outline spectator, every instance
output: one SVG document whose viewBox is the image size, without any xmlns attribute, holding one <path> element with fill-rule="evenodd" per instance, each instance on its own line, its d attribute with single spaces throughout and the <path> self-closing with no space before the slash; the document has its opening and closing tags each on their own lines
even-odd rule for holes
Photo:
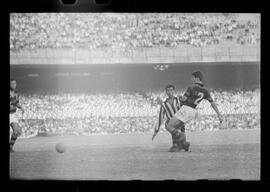
<svg viewBox="0 0 270 192">
<path fill-rule="evenodd" d="M 90 95 L 82 94 L 54 94 L 50 95 L 38 94 L 25 94 L 21 96 L 21 101 L 25 109 L 25 114 L 21 120 L 21 124 L 23 128 L 23 136 L 26 137 L 37 134 L 42 131 L 47 133 L 70 134 L 116 133 L 139 132 L 144 132 L 151 131 L 157 120 L 159 107 L 158 102 L 159 98 L 164 99 L 165 97 L 162 91 L 152 92 L 145 95 L 151 95 L 151 101 L 143 98 L 142 95 L 129 93 L 94 94 Z M 259 128 L 260 124 L 260 89 L 252 91 L 213 91 L 213 98 L 217 104 L 220 110 L 225 116 L 228 128 L 235 129 L 252 129 Z M 198 107 L 198 110 L 200 115 L 198 119 L 193 121 L 187 126 L 190 131 L 201 130 L 217 130 L 221 128 L 218 123 L 213 111 L 207 102 L 202 101 Z"/>
<path fill-rule="evenodd" d="M 220 44 L 230 41 L 231 42 L 245 44 L 257 44 L 260 40 L 260 19 L 258 13 L 248 17 L 243 14 L 237 14 L 187 13 L 167 13 L 159 14 L 155 13 L 139 14 L 112 14 L 86 13 L 82 14 L 72 13 L 12 13 L 10 16 L 10 50 L 15 51 L 26 49 L 51 48 L 71 48 L 75 47 L 92 49 L 103 48 L 107 48 L 125 51 L 130 49 L 134 49 L 148 47 L 158 47 L 162 46 L 169 47 L 179 47 L 188 44 L 194 46 L 206 46 L 219 43 Z"/>
</svg>

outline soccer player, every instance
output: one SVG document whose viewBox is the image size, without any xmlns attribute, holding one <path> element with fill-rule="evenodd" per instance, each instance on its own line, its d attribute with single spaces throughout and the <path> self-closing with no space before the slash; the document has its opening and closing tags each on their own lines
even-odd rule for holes
<svg viewBox="0 0 270 192">
<path fill-rule="evenodd" d="M 166 118 L 165 127 L 167 130 L 168 123 L 169 121 L 180 108 L 181 106 L 181 104 L 179 100 L 175 95 L 175 86 L 171 85 L 167 85 L 165 88 L 166 93 L 168 97 L 167 98 L 165 101 L 161 103 L 161 107 L 160 108 L 158 125 L 159 126 L 155 127 L 154 133 L 152 137 L 152 141 L 153 140 L 155 136 L 156 136 L 160 129 L 160 127 L 164 121 L 165 117 Z M 178 143 L 177 138 L 174 137 L 176 136 L 172 136 L 172 139 L 173 145 L 170 149 L 169 151 L 172 152 L 176 152 L 181 150 L 182 148 L 187 151 L 189 146 L 189 142 L 182 143 Z M 181 127 L 181 132 L 185 132 L 185 127 Z M 176 149 L 175 145 L 179 146 Z"/>
<path fill-rule="evenodd" d="M 16 116 L 16 112 L 18 107 L 24 114 L 24 110 L 22 107 L 19 103 L 19 96 L 16 90 L 16 80 L 14 79 L 10 79 L 10 125 L 11 127 L 13 132 L 11 136 L 10 143 L 10 152 L 14 152 L 14 151 L 13 147 L 17 139 L 21 134 L 21 129 L 19 125 L 18 120 Z"/>
<path fill-rule="evenodd" d="M 192 73 L 192 79 L 193 85 L 189 87 L 188 88 L 184 94 L 185 95 L 178 97 L 181 102 L 182 106 L 170 120 L 167 125 L 167 130 L 171 133 L 173 138 L 180 144 L 186 143 L 186 137 L 185 132 L 181 132 L 180 133 L 179 128 L 184 129 L 186 123 L 193 119 L 197 117 L 198 113 L 196 109 L 197 105 L 204 99 L 208 100 L 210 103 L 212 108 L 214 109 L 218 116 L 220 123 L 222 123 L 222 118 L 220 113 L 208 90 L 204 87 L 203 80 L 203 74 L 199 71 L 197 71 Z M 174 144 L 171 150 L 176 150 L 177 152 L 178 145 Z"/>
</svg>

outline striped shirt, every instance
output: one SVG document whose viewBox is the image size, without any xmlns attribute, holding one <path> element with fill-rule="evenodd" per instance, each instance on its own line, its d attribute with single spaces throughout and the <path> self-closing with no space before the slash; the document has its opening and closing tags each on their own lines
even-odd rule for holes
<svg viewBox="0 0 270 192">
<path fill-rule="evenodd" d="M 180 108 L 181 106 L 181 104 L 178 98 L 174 96 L 172 104 L 168 101 L 171 99 L 167 98 L 164 102 L 162 102 L 160 109 L 159 115 L 159 119 L 158 126 L 156 131 L 159 131 L 160 127 L 162 124 L 165 117 L 166 117 L 166 121 L 165 124 L 166 126 L 169 121 Z"/>
</svg>

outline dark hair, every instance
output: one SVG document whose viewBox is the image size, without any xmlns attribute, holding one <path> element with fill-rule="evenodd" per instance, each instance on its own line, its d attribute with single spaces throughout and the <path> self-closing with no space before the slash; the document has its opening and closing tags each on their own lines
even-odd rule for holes
<svg viewBox="0 0 270 192">
<path fill-rule="evenodd" d="M 17 81 L 13 78 L 10 78 L 10 81 Z"/>
<path fill-rule="evenodd" d="M 198 71 L 193 72 L 192 74 L 195 78 L 199 78 L 201 82 L 202 80 L 203 82 L 203 76 L 202 72 Z"/>
<path fill-rule="evenodd" d="M 175 91 L 175 86 L 170 84 L 169 84 L 167 85 L 166 85 L 165 89 L 167 90 L 169 88 L 173 88 Z"/>
</svg>

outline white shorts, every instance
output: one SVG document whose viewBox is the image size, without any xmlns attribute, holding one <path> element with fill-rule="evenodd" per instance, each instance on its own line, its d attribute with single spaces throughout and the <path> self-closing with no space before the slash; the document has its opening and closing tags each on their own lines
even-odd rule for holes
<svg viewBox="0 0 270 192">
<path fill-rule="evenodd" d="M 10 124 L 13 123 L 19 123 L 19 121 L 16 115 L 16 113 L 11 114 L 9 116 L 9 118 L 10 122 L 9 120 Z"/>
<path fill-rule="evenodd" d="M 185 123 L 186 123 L 193 119 L 197 117 L 198 113 L 197 110 L 191 107 L 184 105 L 175 113 L 174 117 L 175 116 L 178 119 Z"/>
</svg>

